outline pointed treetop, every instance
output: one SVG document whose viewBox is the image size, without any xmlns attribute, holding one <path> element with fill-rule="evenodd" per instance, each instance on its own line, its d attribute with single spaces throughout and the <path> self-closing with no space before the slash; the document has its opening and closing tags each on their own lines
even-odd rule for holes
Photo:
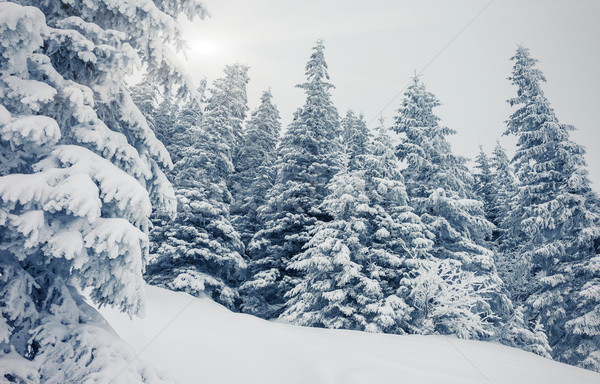
<svg viewBox="0 0 600 384">
<path fill-rule="evenodd" d="M 404 98 L 398 111 L 399 115 L 396 119 L 396 123 L 393 128 L 396 133 L 400 133 L 404 131 L 410 136 L 412 132 L 409 132 L 411 128 L 426 129 L 438 128 L 439 117 L 433 113 L 433 109 L 441 105 L 441 103 L 434 94 L 426 90 L 425 84 L 420 79 L 420 75 L 412 76 L 412 82 L 408 87 L 404 93 Z M 443 129 L 439 132 L 445 135 L 453 132 L 449 130 Z"/>
<path fill-rule="evenodd" d="M 508 127 L 504 134 L 513 134 L 519 137 L 517 145 L 520 149 L 517 152 L 516 157 L 523 157 L 523 163 L 528 162 L 527 158 L 540 155 L 527 152 L 533 149 L 533 153 L 542 147 L 536 148 L 543 142 L 549 140 L 555 142 L 561 142 L 569 139 L 569 131 L 574 129 L 570 126 L 560 123 L 552 107 L 542 91 L 540 83 L 546 81 L 542 72 L 535 66 L 538 61 L 531 57 L 527 48 L 519 46 L 516 53 L 511 59 L 514 63 L 510 79 L 512 84 L 517 86 L 517 97 L 508 100 L 509 104 L 517 109 L 506 122 Z"/>
<path fill-rule="evenodd" d="M 354 169 L 360 166 L 362 159 L 366 153 L 367 144 L 369 143 L 370 134 L 369 130 L 362 114 L 357 116 L 352 110 L 348 110 L 346 116 L 342 121 L 342 139 L 345 153 L 349 156 L 349 160 L 350 168 Z"/>
<path fill-rule="evenodd" d="M 508 167 L 510 162 L 507 155 L 505 150 L 497 139 L 496 145 L 492 153 L 492 159 L 491 157 L 492 165 L 494 168 L 498 169 L 502 168 L 503 169 Z"/>
<path fill-rule="evenodd" d="M 480 145 L 479 148 L 480 150 L 476 158 L 476 162 L 477 162 L 476 168 L 479 168 L 482 172 L 487 173 L 491 172 L 490 171 L 489 164 L 489 158 L 487 154 L 485 152 L 482 145 Z"/>
<path fill-rule="evenodd" d="M 271 102 L 273 96 L 272 95 L 271 87 L 270 86 L 267 90 L 263 91 L 262 95 L 261 96 L 261 101 L 262 103 L 266 103 Z"/>
<path fill-rule="evenodd" d="M 546 79 L 541 71 L 536 66 L 538 60 L 531 57 L 529 49 L 521 45 L 519 45 L 514 56 L 509 59 L 514 62 L 512 73 L 508 80 L 510 80 L 512 84 L 518 87 L 517 93 L 518 97 L 509 99 L 508 102 L 511 106 L 522 103 L 527 97 L 543 96 L 544 94 L 540 86 L 540 82 L 546 82 Z"/>
<path fill-rule="evenodd" d="M 225 74 L 224 83 L 224 91 L 226 92 L 226 96 L 232 101 L 237 101 L 237 103 L 231 105 L 234 118 L 235 117 L 244 120 L 248 111 L 246 87 L 249 81 L 248 71 L 249 67 L 242 64 L 236 63 L 231 65 L 227 65 L 224 70 Z"/>
<path fill-rule="evenodd" d="M 316 86 L 327 89 L 334 88 L 334 85 L 325 81 L 330 79 L 327 64 L 324 55 L 324 48 L 323 40 L 319 39 L 313 48 L 313 52 L 306 66 L 306 72 L 305 72 L 308 81 L 306 83 L 298 84 L 297 87 L 305 89 L 308 91 Z"/>
<path fill-rule="evenodd" d="M 266 90 L 262 92 L 261 99 L 261 103 L 257 109 L 252 114 L 252 116 L 248 125 L 247 130 L 251 130 L 261 126 L 269 128 L 269 134 L 276 138 L 280 136 L 281 123 L 279 122 L 280 116 L 278 108 L 273 102 L 273 98 L 270 87 Z M 248 135 L 248 131 L 245 133 Z M 249 140 L 249 137 L 245 138 Z M 250 143 L 247 143 L 248 146 Z"/>
<path fill-rule="evenodd" d="M 476 159 L 478 164 L 477 168 L 489 168 L 489 164 L 490 160 L 487 154 L 483 149 L 483 145 L 479 145 L 479 152 L 477 155 Z"/>
</svg>

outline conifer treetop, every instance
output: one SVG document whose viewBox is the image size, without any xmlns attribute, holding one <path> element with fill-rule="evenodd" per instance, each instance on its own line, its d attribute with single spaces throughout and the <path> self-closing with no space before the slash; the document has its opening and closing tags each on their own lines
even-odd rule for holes
<svg viewBox="0 0 600 384">
<path fill-rule="evenodd" d="M 305 68 L 305 72 L 308 82 L 296 85 L 296 87 L 305 89 L 308 95 L 317 90 L 322 89 L 326 91 L 336 87 L 332 84 L 327 82 L 330 78 L 327 64 L 325 60 L 324 51 L 325 47 L 322 39 L 318 39 L 313 49 L 313 52 Z"/>
</svg>

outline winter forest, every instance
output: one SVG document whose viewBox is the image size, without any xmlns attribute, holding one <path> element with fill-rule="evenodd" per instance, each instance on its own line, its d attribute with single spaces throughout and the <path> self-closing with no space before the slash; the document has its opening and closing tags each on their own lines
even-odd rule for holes
<svg viewBox="0 0 600 384">
<path fill-rule="evenodd" d="M 506 74 L 514 91 L 504 133 L 517 139 L 513 157 L 499 144 L 490 152 L 481 151 L 470 167 L 468 159 L 453 152 L 448 137 L 456 131 L 444 125 L 435 111 L 442 101 L 427 89 L 427 77 L 415 75 L 395 106 L 395 118 L 369 126 L 359 110 L 338 111 L 331 98 L 336 76 L 328 71 L 325 42 L 319 39 L 306 55 L 305 82 L 296 85 L 305 97 L 288 126 L 282 126 L 276 95 L 265 89 L 257 109 L 248 110 L 249 66 L 235 63 L 224 67 L 221 79 L 195 84 L 174 57 L 183 46 L 179 17 L 200 21 L 208 10 L 196 0 L 11 0 L 0 4 L 0 383 L 166 383 L 172 381 L 147 363 L 133 359 L 127 344 L 113 337 L 95 306 L 112 306 L 132 316 L 143 316 L 146 284 L 209 298 L 233 311 L 302 326 L 394 334 L 443 335 L 500 343 L 600 373 L 600 199 L 590 186 L 584 147 L 571 139 L 572 126 L 559 120 L 544 92 L 545 78 L 529 48 L 515 44 L 511 73 Z M 112 381 L 122 361 L 129 367 Z M 130 81 L 135 72 L 141 81 Z"/>
</svg>

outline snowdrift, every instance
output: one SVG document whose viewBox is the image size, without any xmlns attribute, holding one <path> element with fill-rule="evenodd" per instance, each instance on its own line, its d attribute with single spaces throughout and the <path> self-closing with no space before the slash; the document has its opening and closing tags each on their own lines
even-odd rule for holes
<svg viewBox="0 0 600 384">
<path fill-rule="evenodd" d="M 117 333 L 137 351 L 138 358 L 148 360 L 161 370 L 169 371 L 181 384 L 204 383 L 278 383 L 342 383 L 346 384 L 361 383 L 458 383 L 467 384 L 484 383 L 503 384 L 530 383 L 559 384 L 600 383 L 600 374 L 556 362 L 519 350 L 494 343 L 462 340 L 441 336 L 403 336 L 298 327 L 278 322 L 265 321 L 248 315 L 233 313 L 207 298 L 195 298 L 187 294 L 147 286 L 147 313 L 144 319 L 131 318 L 108 307 L 100 311 Z"/>
</svg>

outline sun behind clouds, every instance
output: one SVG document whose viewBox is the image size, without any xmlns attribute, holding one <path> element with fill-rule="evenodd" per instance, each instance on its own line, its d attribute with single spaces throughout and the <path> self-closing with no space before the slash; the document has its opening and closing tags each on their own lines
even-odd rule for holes
<svg viewBox="0 0 600 384">
<path fill-rule="evenodd" d="M 188 56 L 192 56 L 208 58 L 213 58 L 221 54 L 225 51 L 225 47 L 223 43 L 212 38 L 202 37 L 198 39 L 188 39 L 187 44 L 188 48 L 187 53 Z"/>
</svg>

